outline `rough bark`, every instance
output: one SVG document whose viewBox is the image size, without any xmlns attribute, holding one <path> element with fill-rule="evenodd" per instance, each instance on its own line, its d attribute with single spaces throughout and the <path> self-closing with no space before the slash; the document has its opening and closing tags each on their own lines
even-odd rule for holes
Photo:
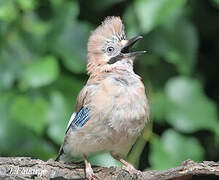
<svg viewBox="0 0 219 180">
<path fill-rule="evenodd" d="M 28 157 L 0 157 L 0 179 L 17 179 L 21 180 L 26 179 L 79 179 L 84 179 L 84 166 L 76 164 L 66 164 L 52 160 L 44 161 L 37 159 L 32 159 Z M 219 179 L 219 162 L 205 161 L 201 163 L 197 163 L 190 160 L 186 160 L 188 161 L 183 162 L 181 166 L 171 168 L 167 170 L 161 171 L 148 171 L 135 173 L 131 174 L 123 168 L 111 168 L 93 167 L 94 171 L 100 179 L 107 180 L 129 180 L 134 179 L 157 180 L 176 180 L 199 179 Z"/>
</svg>

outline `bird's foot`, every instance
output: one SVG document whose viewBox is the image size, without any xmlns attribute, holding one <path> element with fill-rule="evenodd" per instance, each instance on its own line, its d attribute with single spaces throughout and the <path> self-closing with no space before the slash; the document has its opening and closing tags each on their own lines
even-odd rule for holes
<svg viewBox="0 0 219 180">
<path fill-rule="evenodd" d="M 90 167 L 92 166 L 88 166 L 88 168 L 87 166 L 85 170 L 86 174 L 86 178 L 89 180 L 100 180 L 100 178 L 94 173 L 92 168 Z"/>
<path fill-rule="evenodd" d="M 138 175 L 136 176 L 140 177 L 142 176 L 142 172 L 136 169 L 135 168 L 133 165 L 129 164 L 125 165 L 122 167 L 122 168 L 127 171 L 129 172 L 129 174 L 133 176 L 134 175 Z"/>
<path fill-rule="evenodd" d="M 85 169 L 86 179 L 91 180 L 100 180 L 100 178 L 96 175 L 94 173 L 90 163 L 88 162 L 87 157 L 84 153 L 85 165 Z"/>
<path fill-rule="evenodd" d="M 131 176 L 136 175 L 139 177 L 142 177 L 142 172 L 138 170 L 136 170 L 134 166 L 123 159 L 118 155 L 117 155 L 113 153 L 111 153 L 112 156 L 123 164 L 123 165 L 122 169 L 126 170 Z"/>
</svg>

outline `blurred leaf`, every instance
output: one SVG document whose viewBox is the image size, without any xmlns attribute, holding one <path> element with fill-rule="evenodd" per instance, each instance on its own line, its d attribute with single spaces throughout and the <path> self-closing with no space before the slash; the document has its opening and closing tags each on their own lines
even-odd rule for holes
<svg viewBox="0 0 219 180">
<path fill-rule="evenodd" d="M 50 22 L 43 21 L 40 17 L 37 16 L 37 14 L 31 11 L 30 13 L 27 13 L 22 16 L 21 26 L 22 28 L 22 36 L 24 39 L 25 43 L 31 51 L 35 52 L 37 54 L 44 54 L 45 51 L 46 52 L 48 47 L 47 48 L 49 41 L 48 43 L 47 38 L 49 35 L 52 27 L 52 23 Z"/>
<path fill-rule="evenodd" d="M 62 93 L 62 94 L 65 98 L 65 102 L 66 100 L 68 110 L 72 113 L 74 109 L 75 102 L 79 92 L 83 87 L 83 84 L 85 84 L 86 80 L 82 83 L 83 82 L 78 79 L 76 79 L 73 75 L 72 77 L 65 75 L 61 75 L 57 80 L 55 84 L 55 88 Z"/>
<path fill-rule="evenodd" d="M 20 121 L 15 121 L 11 119 L 10 114 L 11 105 L 14 99 L 16 93 L 8 92 L 0 94 L 0 125 L 1 123 L 0 130 L 0 146 L 1 152 L 0 150 L 0 155 L 5 156 L 11 156 L 9 155 L 18 156 L 30 156 L 43 159 L 46 160 L 51 157 L 52 154 L 56 154 L 54 152 L 54 148 L 42 139 L 34 135 L 31 131 L 20 124 Z M 24 118 L 29 112 L 25 112 L 26 113 L 22 113 Z M 39 123 L 38 119 L 37 121 L 33 123 Z M 29 122 L 32 119 L 28 119 Z M 41 113 L 40 110 L 39 113 Z M 21 111 L 23 110 L 18 110 Z"/>
<path fill-rule="evenodd" d="M 19 5 L 22 10 L 28 12 L 26 11 L 30 11 L 33 10 L 36 6 L 37 2 L 33 0 L 19 0 L 17 1 Z"/>
<path fill-rule="evenodd" d="M 170 16 L 172 16 L 184 6 L 186 2 L 186 0 L 146 0 L 136 0 L 134 5 L 135 11 L 137 15 L 139 22 L 140 28 L 141 26 L 142 31 L 146 33 L 150 31 L 158 25 L 167 22 L 165 21 L 169 21 Z"/>
<path fill-rule="evenodd" d="M 53 50 L 61 56 L 64 64 L 67 69 L 75 73 L 79 73 L 84 72 L 86 64 L 87 56 L 87 40 L 90 33 L 90 28 L 87 24 L 83 23 L 79 23 L 69 22 L 64 29 L 62 33 L 57 37 L 57 41 L 58 42 L 54 43 L 54 47 Z"/>
<path fill-rule="evenodd" d="M 33 14 L 29 14 L 23 17 L 24 18 L 22 23 L 24 30 L 31 33 L 35 35 L 38 35 L 38 38 L 44 38 L 45 34 L 46 36 L 50 29 L 51 28 L 49 23 L 43 21 L 38 18 L 37 17 L 36 15 L 32 13 Z"/>
<path fill-rule="evenodd" d="M 66 23 L 74 19 L 78 16 L 79 12 L 79 6 L 77 1 L 66 1 L 64 4 L 62 0 L 50 0 L 50 2 L 52 5 L 56 14 L 55 15 L 55 19 L 56 23 L 59 22 L 58 24 L 61 23 Z M 57 28 L 61 28 L 63 27 L 59 27 Z"/>
<path fill-rule="evenodd" d="M 49 118 L 50 122 L 49 123 L 48 131 L 47 131 L 49 136 L 52 140 L 58 144 L 62 144 L 61 143 L 63 140 L 64 136 L 68 121 L 70 118 L 70 114 L 74 112 L 73 111 L 74 108 L 72 106 L 72 112 L 69 112 L 67 106 L 66 108 L 66 104 L 65 99 L 61 93 L 57 92 L 52 92 L 50 95 L 51 106 Z"/>
<path fill-rule="evenodd" d="M 68 25 L 73 23 L 76 22 L 76 18 L 79 13 L 79 6 L 77 2 L 78 1 L 66 1 L 64 4 L 62 0 L 50 0 L 50 2 L 53 8 L 54 13 L 54 17 L 52 18 L 50 22 L 52 27 L 51 28 L 47 38 L 48 38 L 48 42 L 49 48 L 53 49 L 55 47 L 56 43 L 55 43 L 57 38 L 63 33 Z"/>
<path fill-rule="evenodd" d="M 15 4 L 13 0 L 1 0 L 0 3 L 0 20 L 11 22 L 11 21 L 15 20 L 18 14 L 18 12 L 16 8 L 15 9 Z"/>
<path fill-rule="evenodd" d="M 47 160 L 51 158 L 55 158 L 56 157 L 58 152 L 55 149 L 53 145 L 45 140 L 45 138 L 40 138 L 36 136 L 31 135 L 33 134 L 28 134 L 29 137 L 23 137 L 23 139 L 25 139 L 19 149 L 17 147 L 17 151 L 13 153 L 16 154 L 18 156 L 28 156 L 35 158 L 39 158 L 46 161 Z"/>
<path fill-rule="evenodd" d="M 169 51 L 164 52 L 164 54 L 167 60 L 172 63 L 176 64 L 178 71 L 185 74 L 190 74 L 194 68 L 194 66 L 196 62 L 196 58 L 198 46 L 198 39 L 196 30 L 193 24 L 185 20 L 181 19 L 181 21 L 180 19 L 174 28 L 173 26 L 171 30 L 169 30 L 169 34 L 168 36 L 170 40 L 169 43 Z"/>
<path fill-rule="evenodd" d="M 32 100 L 25 96 L 20 96 L 22 95 L 15 97 L 14 101 L 10 110 L 11 118 L 15 120 L 24 126 L 28 127 L 29 128 L 38 134 L 42 134 L 45 127 L 47 123 L 48 113 L 49 109 L 48 104 L 44 99 L 40 99 L 40 98 Z"/>
<path fill-rule="evenodd" d="M 203 129 L 208 129 L 214 131 L 219 131 L 219 126 L 216 106 L 211 100 L 206 97 L 204 93 L 201 85 L 199 81 L 190 78 L 182 77 L 176 77 L 169 80 L 166 85 L 165 90 L 170 102 L 171 107 L 167 113 L 167 121 L 176 128 L 184 132 L 188 132 L 189 133 L 197 131 Z"/>
<path fill-rule="evenodd" d="M 104 167 L 121 167 L 121 163 L 113 158 L 110 154 L 111 153 L 100 153 L 93 155 L 89 157 L 88 158 L 90 163 L 93 165 Z"/>
<path fill-rule="evenodd" d="M 0 19 L 0 36 L 1 42 L 3 37 L 4 39 L 5 35 L 9 32 L 10 23 L 9 23 L 5 21 L 1 21 Z M 0 43 L 2 44 L 2 42 Z"/>
<path fill-rule="evenodd" d="M 125 14 L 124 12 L 124 17 L 122 18 L 125 23 L 125 30 L 128 37 L 132 37 L 136 36 L 137 33 L 138 35 L 140 30 L 139 29 L 137 18 L 135 14 L 133 12 L 133 7 L 132 5 L 127 8 L 126 9 Z"/>
<path fill-rule="evenodd" d="M 84 72 L 86 64 L 87 56 L 87 42 L 90 32 L 91 28 L 88 24 L 81 22 L 76 21 L 76 15 L 78 14 L 79 10 L 78 4 L 74 1 L 68 1 L 68 3 L 62 3 L 61 6 L 56 5 L 60 3 L 60 2 L 56 0 L 54 5 L 56 12 L 57 18 L 53 21 L 53 28 L 48 38 L 49 46 L 54 53 L 61 57 L 65 67 L 69 70 L 74 73 L 79 73 Z"/>
<path fill-rule="evenodd" d="M 60 144 L 63 140 L 64 135 L 67 125 L 72 113 L 74 112 L 75 107 L 74 107 L 76 99 L 80 90 L 82 89 L 82 83 L 78 80 L 73 77 L 67 76 L 60 76 L 57 80 L 54 88 L 59 91 L 55 91 L 49 92 L 50 94 L 51 109 L 49 118 L 50 122 L 48 130 L 48 134 L 52 140 L 58 144 Z"/>
<path fill-rule="evenodd" d="M 168 152 L 166 152 L 166 150 L 164 148 L 160 139 L 155 139 L 155 137 L 151 143 L 152 143 L 150 147 L 149 160 L 151 168 L 158 170 L 161 170 L 166 169 L 170 167 L 171 167 L 170 162 L 168 155 L 167 157 Z"/>
<path fill-rule="evenodd" d="M 9 119 L 8 110 L 10 105 L 10 101 L 11 101 L 13 97 L 12 93 L 4 93 L 0 94 L 0 125 L 1 123 L 0 130 L 0 149 L 3 150 L 8 150 L 8 148 L 6 147 L 10 146 L 10 142 L 8 142 L 8 135 L 11 131 L 10 130 L 13 126 L 11 127 L 7 124 L 9 124 Z"/>
<path fill-rule="evenodd" d="M 183 74 L 189 75 L 193 72 L 194 66 L 196 63 L 196 58 L 198 46 L 198 39 L 197 32 L 193 24 L 190 22 L 184 19 L 184 18 L 180 16 L 174 20 L 176 22 L 172 22 L 170 27 L 170 25 L 169 24 L 164 27 L 164 26 L 156 31 L 152 33 L 152 35 L 147 39 L 147 43 L 150 44 L 150 48 L 153 53 L 164 58 L 168 62 L 174 64 L 179 72 Z"/>
<path fill-rule="evenodd" d="M 47 56 L 45 57 L 40 59 L 28 65 L 24 72 L 23 77 L 23 81 L 22 83 L 26 85 L 34 88 L 43 86 L 47 85 L 51 83 L 57 79 L 59 75 L 59 66 L 57 60 L 52 56 Z"/>
<path fill-rule="evenodd" d="M 37 54 L 33 50 L 29 49 L 29 48 L 24 39 L 22 35 L 17 31 L 13 31 L 7 35 L 4 40 L 5 40 L 4 45 L 0 50 L 0 55 L 1 55 L 4 61 L 11 60 L 9 61 L 13 61 L 13 63 L 19 63 L 19 64 L 28 62 L 29 61 L 33 58 L 37 58 Z M 2 60 L 1 58 L 0 60 Z"/>
<path fill-rule="evenodd" d="M 195 161 L 202 161 L 203 159 L 204 152 L 203 148 L 197 140 L 196 138 L 191 137 L 187 137 L 180 134 L 173 130 L 169 129 L 170 130 L 165 131 L 160 139 L 155 139 L 157 140 L 152 141 L 152 147 L 150 153 L 149 159 L 150 163 L 154 169 L 161 170 L 180 165 L 184 160 L 191 159 Z"/>
<path fill-rule="evenodd" d="M 151 138 L 153 134 L 152 133 L 152 121 L 149 120 L 149 121 L 142 131 L 140 136 L 137 139 L 135 143 L 132 147 L 126 159 L 128 159 L 126 160 L 137 168 L 135 169 L 139 169 L 140 160 L 142 156 L 144 148 L 145 148 L 146 144 Z"/>
<path fill-rule="evenodd" d="M 104 9 L 108 8 L 117 3 L 119 3 L 125 0 L 105 0 L 103 1 L 94 1 L 95 5 L 94 8 L 97 10 Z"/>
<path fill-rule="evenodd" d="M 35 53 L 31 52 L 28 48 L 23 40 L 19 35 L 17 32 L 14 32 L 7 37 L 7 41 L 1 49 L 0 47 L 0 77 L 1 75 L 0 82 L 0 90 L 2 90 L 10 88 L 14 82 L 16 80 L 20 79 L 22 73 L 24 68 L 24 64 L 28 61 L 33 57 L 35 57 Z"/>
<path fill-rule="evenodd" d="M 0 78 L 1 76 L 0 81 L 0 91 L 11 88 L 14 81 L 15 80 L 14 71 L 10 71 L 10 69 L 5 69 L 5 65 L 6 67 L 7 65 L 2 63 L 1 61 L 0 64 Z"/>
<path fill-rule="evenodd" d="M 150 111 L 151 115 L 151 118 L 159 123 L 161 123 L 165 121 L 166 113 L 168 110 L 168 108 L 170 108 L 169 104 L 169 100 L 163 92 L 156 92 L 158 93 L 154 93 L 152 99 L 154 100 L 151 103 L 151 113 Z"/>
<path fill-rule="evenodd" d="M 214 4 L 216 4 L 217 7 L 219 7 L 219 0 L 212 0 Z"/>
<path fill-rule="evenodd" d="M 145 146 L 147 141 L 145 141 L 147 140 L 142 137 L 144 136 L 140 136 L 137 140 L 132 148 L 130 153 L 129 154 L 127 159 L 129 160 L 126 160 L 130 163 L 137 169 L 139 168 L 139 165 L 142 152 Z"/>
</svg>

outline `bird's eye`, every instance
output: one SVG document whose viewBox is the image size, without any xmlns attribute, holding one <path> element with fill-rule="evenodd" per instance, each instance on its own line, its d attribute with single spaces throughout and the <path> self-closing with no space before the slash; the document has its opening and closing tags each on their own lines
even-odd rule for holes
<svg viewBox="0 0 219 180">
<path fill-rule="evenodd" d="M 112 53 L 114 50 L 114 48 L 112 47 L 108 47 L 107 50 L 108 53 Z"/>
</svg>

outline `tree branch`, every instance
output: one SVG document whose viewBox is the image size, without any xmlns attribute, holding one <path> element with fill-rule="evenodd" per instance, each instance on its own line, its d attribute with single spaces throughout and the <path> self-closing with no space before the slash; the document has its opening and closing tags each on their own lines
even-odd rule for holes
<svg viewBox="0 0 219 180">
<path fill-rule="evenodd" d="M 66 164 L 52 160 L 44 161 L 37 159 L 32 159 L 28 157 L 0 157 L 0 179 L 8 179 L 9 176 L 11 180 L 12 179 L 20 179 L 49 179 L 53 178 L 62 177 L 62 179 L 84 179 L 84 166 L 77 164 Z M 195 176 L 201 176 L 212 178 L 219 178 L 219 162 L 205 161 L 201 163 L 197 163 L 189 160 L 183 162 L 181 166 L 171 168 L 167 170 L 161 171 L 148 171 L 142 172 L 135 174 L 129 174 L 129 172 L 122 168 L 111 168 L 93 167 L 94 171 L 101 179 L 106 180 L 121 180 L 132 179 L 161 180 L 184 180 L 191 179 Z"/>
</svg>

